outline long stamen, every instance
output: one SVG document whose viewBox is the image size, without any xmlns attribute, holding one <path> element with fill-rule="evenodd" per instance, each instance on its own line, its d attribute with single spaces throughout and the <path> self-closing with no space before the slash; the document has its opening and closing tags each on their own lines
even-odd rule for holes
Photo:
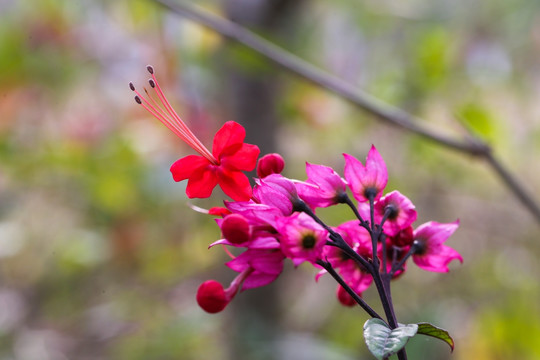
<svg viewBox="0 0 540 360">
<path fill-rule="evenodd" d="M 169 125 L 176 129 L 175 133 L 179 132 L 181 139 L 190 145 L 191 147 L 202 155 L 206 157 L 209 161 L 214 162 L 214 158 L 204 146 L 203 144 L 198 141 L 194 142 L 192 141 L 195 137 L 193 133 L 185 126 L 179 126 L 178 122 L 173 118 L 171 118 L 170 114 L 159 105 L 149 93 L 145 87 L 144 90 L 148 98 L 153 105 L 153 109 L 160 114 L 163 119 L 165 119 L 167 123 L 165 125 L 169 127 Z M 163 122 L 162 118 L 157 118 L 159 119 Z"/>
<path fill-rule="evenodd" d="M 150 86 L 154 89 L 163 107 L 153 98 L 145 88 L 146 97 L 139 92 L 131 82 L 129 84 L 130 89 L 136 93 L 135 100 L 140 105 L 146 110 L 159 120 L 170 130 L 179 137 L 191 147 L 213 164 L 217 165 L 220 163 L 207 148 L 202 143 L 185 124 L 174 110 L 166 98 L 155 77 L 153 68 L 147 65 L 147 69 L 152 76 L 149 82 Z"/>
<path fill-rule="evenodd" d="M 178 126 L 185 131 L 185 132 L 189 137 L 193 144 L 197 144 L 197 145 L 205 154 L 201 153 L 201 155 L 205 156 L 212 162 L 216 164 L 218 163 L 211 152 L 207 150 L 197 137 L 190 130 L 181 119 L 180 117 L 172 107 L 163 92 L 155 76 L 153 67 L 149 65 L 147 67 L 148 72 L 151 74 L 152 78 L 149 82 L 150 86 L 156 91 L 156 93 L 168 112 L 175 121 Z"/>
</svg>

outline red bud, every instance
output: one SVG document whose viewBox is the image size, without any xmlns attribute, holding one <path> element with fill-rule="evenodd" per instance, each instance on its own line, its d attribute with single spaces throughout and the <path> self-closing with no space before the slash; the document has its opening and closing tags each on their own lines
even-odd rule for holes
<svg viewBox="0 0 540 360">
<path fill-rule="evenodd" d="M 351 307 L 357 304 L 356 302 L 350 294 L 340 285 L 339 284 L 337 290 L 336 294 L 338 299 L 342 305 L 346 306 Z"/>
<path fill-rule="evenodd" d="M 236 244 L 240 244 L 249 241 L 250 237 L 250 228 L 249 224 L 247 220 L 244 216 L 237 214 L 232 214 L 225 217 L 221 225 L 221 230 L 224 238 L 230 242 Z"/>
<path fill-rule="evenodd" d="M 227 306 L 228 302 L 223 286 L 218 282 L 214 280 L 208 280 L 201 284 L 197 292 L 196 298 L 197 302 L 201 308 L 205 311 L 209 313 L 216 313 L 220 312 Z"/>
<path fill-rule="evenodd" d="M 257 166 L 257 174 L 259 178 L 263 178 L 269 175 L 274 174 L 280 174 L 283 170 L 285 165 L 284 160 L 281 155 L 275 153 L 271 153 L 273 154 L 268 154 L 259 159 Z"/>
</svg>

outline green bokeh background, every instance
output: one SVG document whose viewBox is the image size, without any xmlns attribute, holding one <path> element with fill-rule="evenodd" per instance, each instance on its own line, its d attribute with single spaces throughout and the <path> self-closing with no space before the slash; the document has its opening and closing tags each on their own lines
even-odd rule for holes
<svg viewBox="0 0 540 360">
<path fill-rule="evenodd" d="M 410 263 L 407 274 L 394 283 L 393 294 L 400 323 L 428 321 L 450 330 L 457 343 L 452 356 L 445 345 L 429 338 L 415 337 L 408 345 L 409 359 L 540 359 L 540 253 L 538 224 L 483 163 L 382 123 L 327 92 L 285 73 L 255 54 L 145 0 L 39 0 L 0 0 L 0 360 L 195 359 L 371 359 L 362 340 L 363 311 L 339 307 L 331 279 L 313 280 L 316 270 L 307 265 L 294 269 L 290 264 L 270 289 L 275 295 L 274 336 L 266 337 L 257 323 L 257 307 L 246 309 L 248 325 L 240 319 L 241 306 L 213 316 L 202 312 L 194 300 L 199 283 L 213 277 L 226 284 L 236 275 L 222 264 L 228 259 L 220 249 L 206 249 L 220 234 L 212 219 L 190 210 L 188 203 L 204 208 L 219 206 L 224 198 L 217 190 L 214 198 L 188 201 L 184 193 L 185 183 L 173 183 L 168 166 L 191 150 L 135 104 L 127 83 L 133 80 L 140 88 L 146 79 L 145 65 L 151 63 L 178 111 L 207 145 L 222 122 L 235 118 L 229 94 L 231 64 L 248 76 L 278 78 L 274 147 L 286 158 L 286 175 L 304 180 L 304 162 L 322 163 L 343 170 L 343 151 L 363 158 L 373 143 L 387 161 L 390 177 L 388 190 L 398 189 L 416 204 L 420 223 L 431 220 L 447 223 L 459 218 L 462 225 L 448 243 L 463 255 L 465 264 L 452 263 L 450 274 L 425 273 Z M 533 0 L 501 0 L 331 1 L 304 1 L 292 20 L 294 31 L 279 35 L 260 33 L 305 59 L 341 77 L 369 93 L 424 118 L 424 125 L 458 137 L 466 135 L 466 128 L 487 141 L 530 192 L 540 200 L 540 62 L 540 2 Z M 321 210 L 321 216 L 334 225 L 350 217 L 346 208 Z M 222 15 L 226 1 L 192 1 L 194 5 Z M 373 289 L 363 295 L 377 308 L 377 297 Z"/>
</svg>

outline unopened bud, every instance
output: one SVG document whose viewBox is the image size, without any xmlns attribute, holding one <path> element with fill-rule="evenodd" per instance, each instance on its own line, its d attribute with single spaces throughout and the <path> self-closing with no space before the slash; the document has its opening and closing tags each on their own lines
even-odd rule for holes
<svg viewBox="0 0 540 360">
<path fill-rule="evenodd" d="M 249 224 L 247 220 L 244 216 L 237 214 L 232 214 L 225 217 L 221 225 L 221 230 L 224 238 L 230 242 L 236 244 L 241 244 L 249 241 L 250 237 L 250 228 Z"/>
<path fill-rule="evenodd" d="M 339 284 L 337 290 L 336 294 L 339 301 L 342 305 L 346 306 L 351 307 L 357 304 L 353 297 L 340 285 Z"/>
<path fill-rule="evenodd" d="M 208 280 L 201 284 L 197 292 L 196 299 L 199 306 L 205 311 L 209 313 L 216 313 L 220 312 L 227 306 L 228 302 L 223 286 L 218 282 L 214 280 Z"/>
<path fill-rule="evenodd" d="M 257 166 L 257 174 L 259 178 L 263 178 L 269 175 L 274 174 L 280 174 L 283 170 L 285 165 L 284 160 L 281 155 L 275 153 L 271 153 L 273 154 L 268 154 L 259 159 Z"/>
</svg>

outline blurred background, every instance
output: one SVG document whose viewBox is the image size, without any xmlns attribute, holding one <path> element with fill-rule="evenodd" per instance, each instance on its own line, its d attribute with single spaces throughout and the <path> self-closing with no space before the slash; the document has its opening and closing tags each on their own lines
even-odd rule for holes
<svg viewBox="0 0 540 360">
<path fill-rule="evenodd" d="M 278 151 L 286 160 L 285 175 L 305 180 L 304 162 L 326 164 L 342 172 L 344 151 L 363 159 L 374 143 L 387 162 L 390 178 L 387 191 L 398 189 L 416 204 L 419 216 L 416 225 L 431 220 L 442 222 L 461 221 L 460 229 L 447 242 L 464 256 L 464 264 L 452 263 L 450 274 L 427 273 L 410 264 L 408 273 L 393 284 L 393 298 L 400 323 L 428 321 L 451 331 L 457 346 L 452 356 L 446 344 L 427 337 L 415 337 L 407 346 L 410 359 L 540 359 L 540 264 L 539 225 L 483 163 L 382 123 L 329 93 L 284 72 L 250 50 L 162 9 L 150 0 L 0 0 L 0 360 L 201 359 L 232 360 L 372 359 L 363 342 L 362 327 L 367 317 L 360 308 L 342 308 L 335 298 L 335 283 L 328 277 L 315 283 L 313 267 L 289 265 L 273 285 L 240 294 L 226 310 L 214 316 L 201 311 L 194 300 L 198 284 L 212 277 L 227 285 L 237 274 L 223 265 L 228 257 L 219 249 L 206 247 L 221 235 L 213 220 L 190 209 L 188 203 L 205 208 L 220 206 L 223 195 L 217 191 L 211 199 L 187 201 L 184 183 L 173 183 L 168 166 L 191 150 L 135 103 L 127 82 L 143 87 L 148 76 L 144 67 L 151 63 L 174 106 L 205 144 L 210 144 L 216 130 L 229 119 L 246 125 L 249 142 L 260 145 L 263 153 Z M 273 42 L 375 96 L 423 118 L 425 125 L 460 138 L 467 127 L 489 144 L 532 194 L 540 200 L 540 3 L 536 0 L 406 0 L 332 0 L 197 0 L 191 4 L 244 25 Z M 347 210 L 338 207 L 319 213 L 333 226 L 352 217 Z M 363 296 L 379 310 L 376 292 L 371 288 Z"/>
</svg>

